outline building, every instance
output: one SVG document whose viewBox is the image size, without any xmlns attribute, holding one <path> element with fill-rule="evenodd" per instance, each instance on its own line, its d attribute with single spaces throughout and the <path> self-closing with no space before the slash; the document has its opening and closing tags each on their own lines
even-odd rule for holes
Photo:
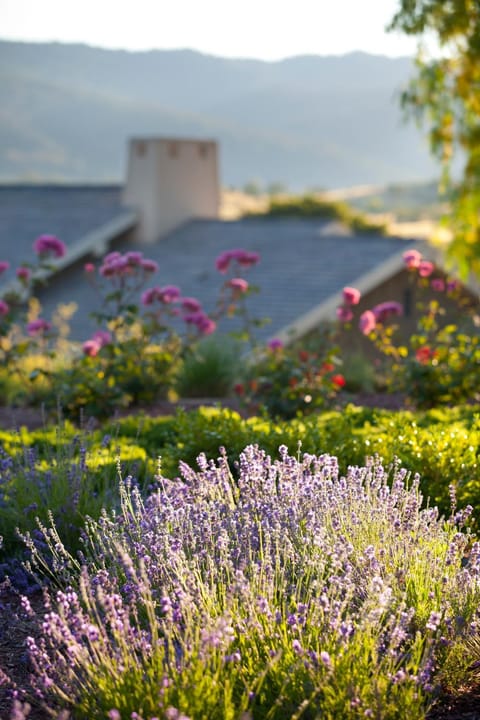
<svg viewBox="0 0 480 720">
<path fill-rule="evenodd" d="M 150 284 L 179 285 L 183 295 L 198 297 L 207 312 L 214 308 L 222 278 L 215 269 L 215 258 L 225 249 L 242 248 L 258 252 L 262 261 L 248 272 L 248 280 L 260 288 L 260 294 L 249 298 L 252 315 L 271 319 L 257 331 L 260 342 L 276 336 L 287 342 L 306 335 L 324 321 L 333 320 L 344 286 L 355 286 L 363 292 L 362 308 L 387 299 L 400 301 L 406 308 L 405 328 L 414 322 L 414 302 L 402 258 L 403 252 L 417 242 L 371 234 L 356 235 L 336 223 L 320 219 L 248 218 L 227 222 L 219 218 L 220 194 L 217 145 L 213 141 L 153 138 L 130 141 L 125 186 L 0 186 L 0 259 L 11 261 L 11 271 L 2 276 L 3 287 L 14 280 L 14 268 L 31 258 L 33 240 L 42 233 L 55 234 L 67 244 L 68 252 L 39 294 L 45 317 L 49 317 L 59 303 L 75 302 L 79 307 L 71 321 L 71 337 L 79 341 L 87 339 L 96 327 L 89 314 L 98 309 L 99 299 L 85 279 L 84 264 L 97 263 L 103 255 L 112 251 L 139 250 L 159 264 L 159 272 Z M 226 320 L 220 326 L 220 332 L 236 328 Z"/>
</svg>

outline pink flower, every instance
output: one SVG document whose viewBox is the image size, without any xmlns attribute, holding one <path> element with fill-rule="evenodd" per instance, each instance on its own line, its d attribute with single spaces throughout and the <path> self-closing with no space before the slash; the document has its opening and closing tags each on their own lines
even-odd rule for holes
<svg viewBox="0 0 480 720">
<path fill-rule="evenodd" d="M 138 266 L 142 264 L 143 258 L 143 253 L 136 251 L 128 251 L 124 257 L 127 263 L 132 266 Z"/>
<path fill-rule="evenodd" d="M 361 294 L 358 289 L 351 287 L 345 287 L 343 290 L 343 299 L 345 304 L 350 305 L 356 305 L 360 302 Z"/>
<path fill-rule="evenodd" d="M 26 327 L 27 331 L 30 336 L 34 336 L 51 329 L 51 324 L 43 318 L 39 318 L 28 323 Z"/>
<path fill-rule="evenodd" d="M 429 277 L 433 272 L 435 268 L 433 263 L 428 261 L 422 260 L 424 261 L 421 261 L 418 267 L 418 271 L 420 276 L 423 277 Z"/>
<path fill-rule="evenodd" d="M 437 292 L 443 292 L 445 289 L 445 281 L 441 278 L 435 278 L 431 280 L 431 288 Z"/>
<path fill-rule="evenodd" d="M 219 255 L 215 261 L 216 269 L 223 274 L 227 272 L 229 266 L 232 258 L 231 251 L 225 251 Z"/>
<path fill-rule="evenodd" d="M 184 297 L 181 301 L 183 309 L 189 312 L 193 313 L 197 312 L 201 310 L 201 305 L 199 301 L 195 298 L 191 297 Z"/>
<path fill-rule="evenodd" d="M 7 261 L 0 261 L 0 274 L 1 274 L 10 268 L 10 263 Z"/>
<path fill-rule="evenodd" d="M 131 266 L 125 256 L 122 256 L 118 253 L 111 253 L 104 258 L 103 263 L 99 270 L 100 274 L 104 277 L 109 277 L 125 275 L 131 272 Z"/>
<path fill-rule="evenodd" d="M 242 267 L 246 268 L 255 264 L 259 261 L 260 257 L 258 253 L 242 249 L 226 250 L 218 256 L 215 262 L 217 270 L 222 273 L 226 273 L 232 260 L 237 262 Z"/>
<path fill-rule="evenodd" d="M 208 335 L 213 333 L 216 329 L 216 323 L 204 313 L 200 311 L 201 312 L 195 312 L 184 316 L 183 318 L 186 323 L 189 324 L 195 325 L 199 331 L 203 335 Z"/>
<path fill-rule="evenodd" d="M 84 270 L 85 272 L 90 274 L 95 272 L 95 265 L 92 263 L 86 263 L 84 266 Z"/>
<path fill-rule="evenodd" d="M 16 273 L 17 278 L 20 280 L 24 282 L 28 282 L 28 279 L 29 281 L 31 275 L 31 271 L 26 267 L 20 266 L 22 267 L 17 268 Z"/>
<path fill-rule="evenodd" d="M 105 330 L 97 330 L 92 337 L 93 341 L 99 344 L 100 348 L 112 342 L 112 338 L 111 333 Z"/>
<path fill-rule="evenodd" d="M 272 339 L 268 341 L 267 345 L 268 349 L 274 352 L 283 349 L 284 345 L 284 343 L 278 338 L 272 338 Z"/>
<path fill-rule="evenodd" d="M 4 301 L 0 299 L 0 316 L 4 316 L 7 315 L 10 310 L 10 308 L 8 304 Z"/>
<path fill-rule="evenodd" d="M 154 273 L 158 271 L 158 264 L 154 261 L 150 259 L 145 259 L 141 261 L 141 266 L 145 272 L 152 273 Z"/>
<path fill-rule="evenodd" d="M 421 260 L 422 262 L 422 257 L 421 253 L 414 249 L 410 249 L 403 253 L 403 259 L 408 269 L 414 269 L 419 267 Z"/>
<path fill-rule="evenodd" d="M 116 260 L 117 260 L 123 256 L 120 255 L 122 254 L 117 251 L 112 251 L 105 256 L 103 260 L 103 264 L 107 264 L 107 265 Z"/>
<path fill-rule="evenodd" d="M 345 323 L 350 322 L 353 318 L 353 313 L 351 309 L 343 306 L 339 306 L 336 310 L 336 315 L 339 321 Z"/>
<path fill-rule="evenodd" d="M 217 325 L 212 319 L 205 316 L 203 320 L 197 326 L 199 330 L 202 335 L 209 335 L 215 332 Z"/>
<path fill-rule="evenodd" d="M 400 316 L 403 314 L 403 309 L 401 304 L 395 301 L 386 301 L 375 306 L 372 311 L 375 318 L 376 322 L 381 323 L 385 322 L 389 317 Z"/>
<path fill-rule="evenodd" d="M 52 254 L 56 257 L 59 258 L 63 257 L 66 253 L 66 245 L 56 237 L 52 235 L 41 235 L 34 241 L 33 248 L 36 254 L 42 256 Z"/>
<path fill-rule="evenodd" d="M 247 281 L 241 278 L 233 278 L 226 284 L 231 288 L 238 293 L 244 293 L 248 291 L 249 285 Z"/>
<path fill-rule="evenodd" d="M 156 300 L 161 298 L 162 289 L 158 286 L 155 286 L 144 291 L 141 296 L 141 302 L 144 306 L 148 306 L 153 304 Z"/>
<path fill-rule="evenodd" d="M 238 264 L 243 267 L 249 267 L 255 264 L 259 261 L 260 257 L 258 253 L 247 251 L 241 250 L 239 251 L 233 251 L 236 253 L 233 257 L 237 260 Z"/>
<path fill-rule="evenodd" d="M 368 311 L 363 312 L 359 320 L 359 327 L 361 331 L 364 335 L 368 335 L 375 330 L 376 326 L 376 319 L 374 313 L 370 310 L 366 310 Z"/>
<path fill-rule="evenodd" d="M 180 290 L 177 286 L 169 285 L 162 288 L 159 299 L 164 303 L 169 304 L 178 300 L 181 294 Z"/>
<path fill-rule="evenodd" d="M 91 357 L 95 357 L 98 353 L 100 351 L 101 347 L 100 343 L 94 340 L 95 339 L 90 339 L 83 343 L 82 349 L 85 355 Z"/>
</svg>

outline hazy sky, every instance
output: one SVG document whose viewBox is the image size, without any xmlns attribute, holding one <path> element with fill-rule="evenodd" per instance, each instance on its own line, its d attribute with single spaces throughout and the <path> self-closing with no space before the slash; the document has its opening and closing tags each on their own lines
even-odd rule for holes
<svg viewBox="0 0 480 720">
<path fill-rule="evenodd" d="M 132 50 L 190 48 L 221 56 L 274 60 L 301 54 L 341 54 L 355 50 L 396 56 L 414 54 L 416 41 L 397 33 L 386 33 L 385 28 L 399 4 L 399 0 L 136 0 L 127 2 L 123 0 L 0 0 L 0 37 L 6 40 L 79 42 L 97 46 Z"/>
</svg>

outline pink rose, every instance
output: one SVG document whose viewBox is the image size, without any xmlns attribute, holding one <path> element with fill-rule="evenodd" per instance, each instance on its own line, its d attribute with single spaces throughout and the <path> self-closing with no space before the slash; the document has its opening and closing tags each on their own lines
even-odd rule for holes
<svg viewBox="0 0 480 720">
<path fill-rule="evenodd" d="M 191 313 L 197 312 L 201 310 L 201 305 L 199 301 L 195 298 L 189 297 L 185 297 L 181 299 L 182 308 Z"/>
<path fill-rule="evenodd" d="M 90 357 L 94 357 L 97 355 L 101 348 L 100 344 L 96 340 L 90 339 L 83 343 L 82 349 L 85 355 Z"/>
<path fill-rule="evenodd" d="M 248 291 L 249 285 L 247 281 L 241 278 L 233 278 L 226 284 L 235 291 L 239 293 L 244 293 Z"/>
<path fill-rule="evenodd" d="M 418 267 L 418 271 L 420 276 L 423 277 L 429 277 L 433 272 L 435 268 L 433 263 L 428 261 L 423 260 L 425 261 L 421 261 Z"/>
<path fill-rule="evenodd" d="M 421 253 L 414 249 L 410 249 L 403 253 L 403 259 L 408 269 L 413 269 L 418 268 L 422 259 Z"/>
<path fill-rule="evenodd" d="M 350 322 L 353 318 L 353 313 L 351 309 L 343 306 L 339 306 L 336 310 L 336 315 L 339 321 L 345 323 Z"/>
<path fill-rule="evenodd" d="M 63 257 L 66 253 L 66 245 L 54 235 L 41 235 L 34 241 L 33 248 L 36 254 L 40 255 L 40 256 L 52 254 L 56 257 L 59 258 Z"/>
<path fill-rule="evenodd" d="M 381 323 L 385 322 L 389 317 L 397 316 L 401 316 L 403 313 L 403 308 L 401 304 L 395 301 L 386 301 L 375 306 L 372 311 L 375 318 L 376 322 Z"/>
<path fill-rule="evenodd" d="M 27 324 L 27 331 L 30 336 L 34 336 L 51 329 L 51 324 L 43 318 L 39 318 L 32 321 Z"/>
<path fill-rule="evenodd" d="M 360 302 L 361 294 L 358 289 L 351 287 L 345 287 L 343 290 L 343 299 L 346 305 L 356 305 Z"/>
<path fill-rule="evenodd" d="M 376 320 L 375 316 L 373 312 L 368 310 L 363 312 L 359 320 L 359 327 L 361 331 L 364 335 L 368 335 L 375 330 L 376 326 Z"/>
</svg>

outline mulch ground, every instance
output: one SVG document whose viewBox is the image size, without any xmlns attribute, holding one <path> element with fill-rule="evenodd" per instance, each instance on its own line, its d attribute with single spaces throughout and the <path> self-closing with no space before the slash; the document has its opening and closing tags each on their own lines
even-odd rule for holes
<svg viewBox="0 0 480 720">
<path fill-rule="evenodd" d="M 186 399 L 173 403 L 163 400 L 158 402 L 153 405 L 139 408 L 134 407 L 123 409 L 116 414 L 115 418 L 123 417 L 134 414 L 140 411 L 148 416 L 154 417 L 174 414 L 177 409 L 193 410 L 201 406 L 216 406 L 227 407 L 240 413 L 243 417 L 247 417 L 249 413 L 241 405 L 237 398 L 217 399 L 203 398 L 201 399 Z M 28 407 L 10 407 L 0 406 L 0 428 L 10 430 L 24 426 L 31 430 L 38 429 L 58 422 L 59 418 L 52 413 L 48 414 L 42 408 Z M 350 402 L 360 406 L 371 407 L 389 410 L 400 410 L 409 407 L 404 396 L 400 394 L 374 393 L 359 393 L 343 398 L 343 403 Z M 94 418 L 83 417 L 81 423 L 85 425 L 89 423 L 99 424 Z"/>
</svg>

